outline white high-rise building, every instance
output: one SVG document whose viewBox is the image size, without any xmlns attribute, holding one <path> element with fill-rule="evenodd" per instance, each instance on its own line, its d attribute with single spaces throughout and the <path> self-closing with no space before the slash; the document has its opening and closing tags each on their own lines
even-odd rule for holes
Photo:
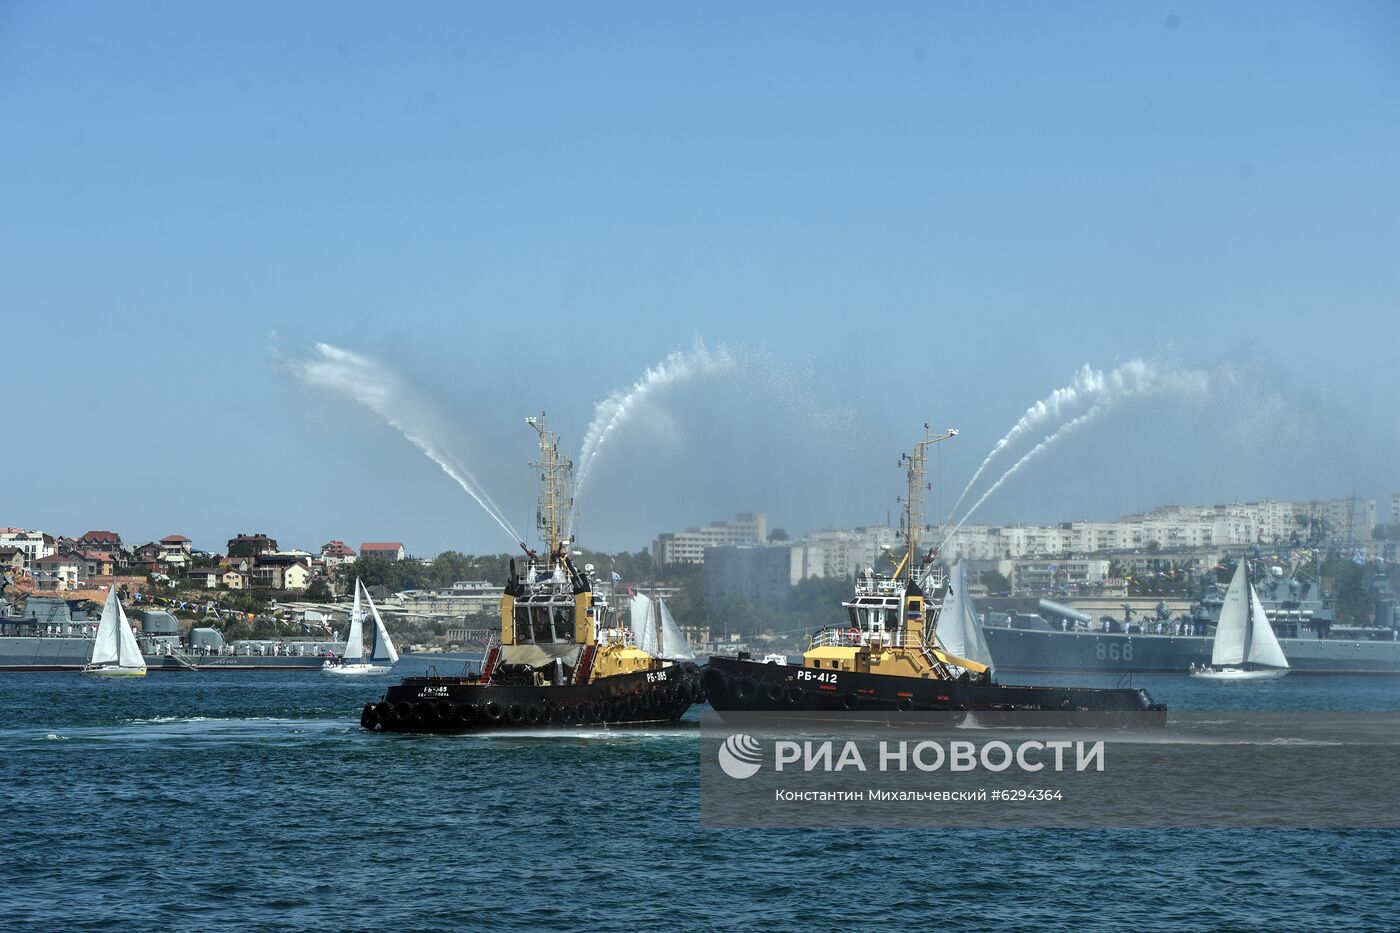
<svg viewBox="0 0 1400 933">
<path fill-rule="evenodd" d="M 848 530 L 827 530 L 812 533 L 790 544 L 790 580 L 794 585 L 804 579 L 818 577 L 854 577 L 866 568 L 877 567 L 885 550 L 896 548 L 899 540 L 898 530 L 888 526 L 871 526 Z"/>
<path fill-rule="evenodd" d="M 683 563 L 703 564 L 705 547 L 756 546 L 766 543 L 768 534 L 766 513 L 739 513 L 733 521 L 713 523 L 703 528 L 689 528 L 679 532 L 661 533 L 652 543 L 653 558 L 658 566 Z"/>
</svg>

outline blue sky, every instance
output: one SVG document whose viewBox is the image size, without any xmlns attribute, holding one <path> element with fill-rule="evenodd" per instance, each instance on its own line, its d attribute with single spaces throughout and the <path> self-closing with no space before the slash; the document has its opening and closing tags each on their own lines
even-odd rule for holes
<svg viewBox="0 0 1400 933">
<path fill-rule="evenodd" d="M 1171 500 L 1390 494 L 1395 486 L 1400 217 L 1400 18 L 1393 4 L 238 4 L 9 3 L 0 8 L 0 299 L 14 412 L 2 523 L 69 533 L 110 526 L 134 540 L 180 531 L 211 547 L 237 531 L 263 530 L 308 548 L 329 539 L 403 539 L 413 551 L 496 549 L 508 543 L 448 478 L 367 412 L 296 382 L 281 363 L 322 340 L 370 354 L 402 374 L 452 422 L 452 443 L 519 526 L 529 523 L 531 435 L 518 419 L 543 408 L 576 449 L 596 401 L 691 339 L 759 349 L 791 390 L 780 404 L 754 375 L 675 388 L 601 460 L 585 529 L 604 547 L 642 547 L 655 531 L 761 507 L 793 530 L 879 520 L 894 503 L 894 461 L 924 420 L 964 430 L 942 453 L 943 486 L 955 491 L 1019 413 L 1087 363 L 1106 368 L 1138 354 L 1244 379 L 1208 399 L 1131 404 L 1046 456 L 987 503 L 982 518 L 1037 521 L 1109 516 Z"/>
</svg>

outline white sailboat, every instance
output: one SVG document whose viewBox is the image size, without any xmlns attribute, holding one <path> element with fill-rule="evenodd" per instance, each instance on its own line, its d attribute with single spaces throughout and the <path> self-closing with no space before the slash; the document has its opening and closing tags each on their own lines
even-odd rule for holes
<svg viewBox="0 0 1400 933">
<path fill-rule="evenodd" d="M 88 664 L 83 669 L 83 673 L 104 676 L 146 676 L 147 668 L 130 623 L 118 598 L 116 587 L 111 586 L 104 606 Z"/>
<path fill-rule="evenodd" d="M 1253 681 L 1281 678 L 1289 672 L 1289 664 L 1274 633 L 1258 596 L 1248 578 L 1245 559 L 1241 559 L 1225 595 L 1216 629 L 1210 665 L 1198 668 L 1193 665 L 1190 676 L 1206 679 L 1234 681 Z"/>
<path fill-rule="evenodd" d="M 655 657 L 671 661 L 696 659 L 695 653 L 669 611 L 663 600 L 642 594 L 631 596 L 631 628 L 636 646 Z"/>
<path fill-rule="evenodd" d="M 964 563 L 960 561 L 953 567 L 948 583 L 948 592 L 938 616 L 935 631 L 938 644 L 943 651 L 955 657 L 965 658 L 986 666 L 990 674 L 994 668 L 993 658 L 975 611 L 975 607 L 967 589 Z"/>
<path fill-rule="evenodd" d="M 367 590 L 357 577 L 346 647 L 340 658 L 328 658 L 323 664 L 322 672 L 343 675 L 378 675 L 387 673 L 399 657 L 375 605 Z M 364 656 L 363 631 L 365 612 L 362 608 L 362 596 L 374 624 L 371 650 L 368 659 Z M 387 660 L 387 664 L 375 663 Z"/>
<path fill-rule="evenodd" d="M 675 661 L 692 661 L 696 659 L 695 652 L 672 616 L 664 600 L 658 598 L 656 602 L 660 615 L 660 645 L 659 656 L 665 659 Z"/>
<path fill-rule="evenodd" d="M 659 642 L 653 600 L 649 596 L 638 593 L 630 597 L 630 626 L 633 638 L 633 642 L 638 649 L 654 656 L 659 656 Z"/>
</svg>

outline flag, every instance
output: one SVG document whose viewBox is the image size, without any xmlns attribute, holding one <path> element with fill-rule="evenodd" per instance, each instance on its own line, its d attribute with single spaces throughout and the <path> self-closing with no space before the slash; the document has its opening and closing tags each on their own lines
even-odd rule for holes
<svg viewBox="0 0 1400 933">
<path fill-rule="evenodd" d="M 622 581 L 622 576 L 615 571 L 611 573 L 614 584 L 618 583 Z"/>
<path fill-rule="evenodd" d="M 1356 565 L 1360 566 L 1366 564 L 1366 559 L 1360 551 L 1356 551 L 1352 558 L 1352 562 Z"/>
</svg>

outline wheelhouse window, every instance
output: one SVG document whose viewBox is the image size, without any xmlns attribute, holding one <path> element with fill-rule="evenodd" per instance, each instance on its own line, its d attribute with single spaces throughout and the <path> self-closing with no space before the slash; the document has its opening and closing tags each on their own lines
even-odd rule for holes
<svg viewBox="0 0 1400 933">
<path fill-rule="evenodd" d="M 514 608 L 514 620 L 515 639 L 517 643 L 533 642 L 533 635 L 530 620 L 530 606 L 518 603 Z"/>
<path fill-rule="evenodd" d="M 552 642 L 550 623 L 550 609 L 548 605 L 533 607 L 531 615 L 533 634 L 532 641 L 538 644 L 548 643 Z"/>
<path fill-rule="evenodd" d="M 553 611 L 553 623 L 555 639 L 558 642 L 567 642 L 573 640 L 574 632 L 574 606 L 556 606 Z"/>
</svg>

